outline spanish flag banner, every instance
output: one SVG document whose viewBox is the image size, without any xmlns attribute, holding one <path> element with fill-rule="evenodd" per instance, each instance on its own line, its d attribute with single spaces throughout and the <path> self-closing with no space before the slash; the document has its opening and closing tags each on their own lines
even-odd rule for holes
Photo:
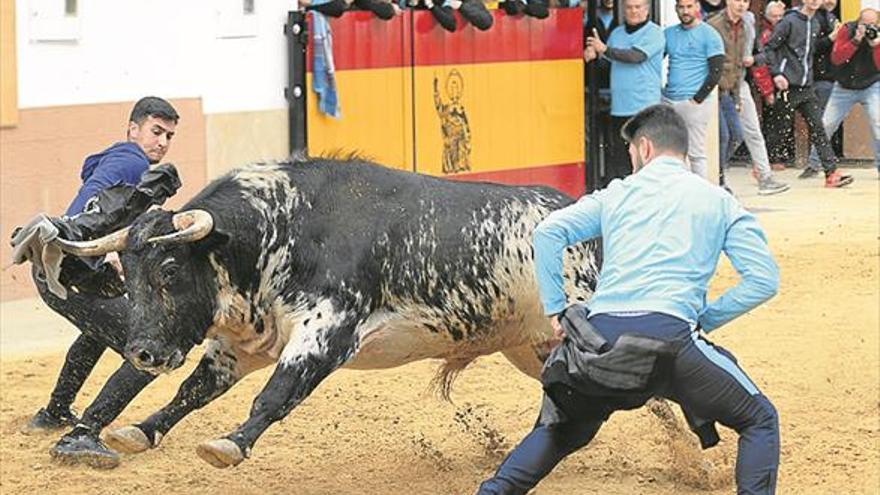
<svg viewBox="0 0 880 495">
<path fill-rule="evenodd" d="M 374 18 L 370 12 L 351 12 L 331 21 L 337 86 L 342 118 L 333 119 L 317 112 L 317 99 L 310 91 L 307 106 L 308 148 L 312 155 L 340 150 L 358 151 L 387 166 L 456 179 L 492 181 L 519 184 L 547 184 L 577 197 L 585 191 L 584 148 L 584 90 L 582 52 L 582 9 L 551 9 L 551 17 L 541 20 L 520 16 L 511 17 L 498 10 L 492 11 L 495 23 L 488 31 L 478 31 L 458 16 L 458 30 L 452 34 L 442 29 L 427 11 L 410 11 L 387 22 Z M 307 85 L 311 88 L 312 74 L 307 74 Z"/>
</svg>

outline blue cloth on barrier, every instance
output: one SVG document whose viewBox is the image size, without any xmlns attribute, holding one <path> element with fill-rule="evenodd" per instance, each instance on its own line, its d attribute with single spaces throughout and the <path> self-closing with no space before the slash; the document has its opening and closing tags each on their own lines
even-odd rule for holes
<svg viewBox="0 0 880 495">
<path fill-rule="evenodd" d="M 313 89 L 318 96 L 319 108 L 320 112 L 338 119 L 342 116 L 338 99 L 337 86 L 335 78 L 335 65 L 333 57 L 333 47 L 332 34 L 329 23 L 324 15 L 318 12 L 312 11 L 313 39 Z M 320 5 L 330 0 L 315 0 L 311 5 Z"/>
</svg>

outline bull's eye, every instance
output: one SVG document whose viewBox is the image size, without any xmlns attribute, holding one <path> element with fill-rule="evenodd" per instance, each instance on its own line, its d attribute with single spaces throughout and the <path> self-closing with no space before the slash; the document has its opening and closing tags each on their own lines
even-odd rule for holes
<svg viewBox="0 0 880 495">
<path fill-rule="evenodd" d="M 174 279 L 177 274 L 179 270 L 179 265 L 172 259 L 168 259 L 163 262 L 160 268 L 161 279 L 162 285 L 169 283 Z"/>
</svg>

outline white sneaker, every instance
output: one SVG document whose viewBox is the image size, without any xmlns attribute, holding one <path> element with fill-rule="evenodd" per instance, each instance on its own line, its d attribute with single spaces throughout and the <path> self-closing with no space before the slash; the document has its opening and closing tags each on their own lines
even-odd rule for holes
<svg viewBox="0 0 880 495">
<path fill-rule="evenodd" d="M 768 178 L 760 180 L 759 179 L 758 192 L 759 195 L 772 195 L 781 193 L 786 191 L 790 189 L 789 185 L 775 181 L 772 177 L 768 177 Z"/>
</svg>

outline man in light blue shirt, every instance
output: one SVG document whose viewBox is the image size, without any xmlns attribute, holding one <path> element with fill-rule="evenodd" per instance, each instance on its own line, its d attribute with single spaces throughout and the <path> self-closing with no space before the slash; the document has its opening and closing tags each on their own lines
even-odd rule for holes
<svg viewBox="0 0 880 495">
<path fill-rule="evenodd" d="M 681 24 L 667 27 L 664 32 L 669 63 L 667 82 L 664 92 L 664 103 L 671 105 L 687 124 L 689 141 L 688 160 L 691 171 L 703 178 L 707 177 L 706 137 L 713 109 L 717 104 L 714 98 L 707 100 L 720 79 L 725 58 L 724 44 L 718 32 L 699 19 L 700 6 L 698 0 L 676 0 L 676 11 Z"/>
<path fill-rule="evenodd" d="M 619 136 L 619 132 L 626 120 L 644 108 L 661 102 L 661 72 L 665 41 L 662 30 L 658 25 L 648 20 L 649 13 L 648 0 L 624 0 L 624 24 L 614 29 L 605 44 L 595 29 L 588 39 L 584 55 L 587 63 L 601 56 L 611 62 L 610 79 L 612 127 L 606 169 L 602 175 L 601 187 L 607 185 L 612 179 L 625 177 L 631 170 L 628 161 L 626 147 Z"/>
<path fill-rule="evenodd" d="M 623 334 L 635 333 L 663 341 L 675 350 L 661 395 L 675 401 L 700 418 L 721 423 L 740 433 L 736 480 L 739 494 L 774 494 L 779 458 L 779 430 L 776 409 L 741 369 L 731 355 L 703 339 L 694 329 L 714 330 L 771 298 L 778 290 L 779 274 L 763 233 L 755 218 L 724 190 L 687 171 L 684 162 L 688 144 L 686 123 L 670 106 L 657 104 L 639 113 L 623 127 L 634 174 L 549 215 L 534 231 L 534 250 L 538 283 L 544 309 L 558 338 L 565 335 L 557 316 L 568 307 L 561 274 L 565 247 L 601 236 L 604 260 L 595 294 L 588 304 L 590 324 L 612 347 Z M 554 425 L 539 423 L 506 459 L 494 477 L 482 484 L 480 494 L 525 494 L 565 457 L 588 443 L 616 408 L 607 396 L 574 396 L 585 400 L 585 412 Z M 723 251 L 742 278 L 739 283 L 713 301 L 707 302 L 707 288 Z"/>
</svg>

